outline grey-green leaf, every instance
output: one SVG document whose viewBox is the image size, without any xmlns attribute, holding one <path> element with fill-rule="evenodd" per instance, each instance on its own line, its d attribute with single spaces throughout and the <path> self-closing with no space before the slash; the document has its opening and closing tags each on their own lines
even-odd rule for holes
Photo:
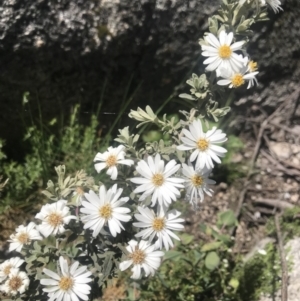
<svg viewBox="0 0 300 301">
<path fill-rule="evenodd" d="M 229 211 L 221 212 L 218 216 L 218 224 L 222 226 L 233 226 L 237 224 L 237 220 L 233 211 L 231 210 L 227 210 Z"/>
<path fill-rule="evenodd" d="M 218 249 L 223 243 L 224 242 L 216 241 L 214 242 L 208 243 L 202 246 L 201 250 L 202 252 L 206 252 Z"/>
<path fill-rule="evenodd" d="M 184 94 L 180 94 L 179 97 L 185 99 L 192 100 L 193 101 L 197 99 L 192 96 L 186 93 L 182 93 Z"/>
<path fill-rule="evenodd" d="M 208 253 L 205 259 L 205 265 L 207 269 L 212 270 L 216 269 L 220 263 L 220 259 L 217 253 L 215 252 L 211 252 L 209 253 Z"/>
</svg>

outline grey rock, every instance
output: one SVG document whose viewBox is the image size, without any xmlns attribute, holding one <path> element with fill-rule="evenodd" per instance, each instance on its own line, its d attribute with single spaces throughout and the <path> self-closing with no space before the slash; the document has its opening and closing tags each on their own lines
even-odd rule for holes
<svg viewBox="0 0 300 301">
<path fill-rule="evenodd" d="M 199 73 L 203 71 L 201 53 L 198 41 L 207 29 L 207 20 L 218 7 L 219 1 L 173 0 L 80 0 L 73 1 L 61 0 L 53 1 L 47 0 L 3 0 L 0 5 L 0 112 L 4 112 L 0 122 L 0 137 L 7 139 L 7 148 L 12 157 L 18 157 L 23 146 L 20 116 L 30 124 L 29 107 L 21 104 L 22 96 L 25 91 L 30 91 L 30 109 L 34 118 L 38 115 L 38 102 L 42 110 L 45 121 L 61 115 L 68 115 L 71 107 L 77 103 L 81 103 L 83 111 L 83 120 L 88 120 L 91 113 L 95 111 L 106 81 L 103 111 L 117 112 L 124 99 L 135 93 L 130 107 L 135 109 L 137 105 L 149 104 L 156 110 L 172 93 L 176 95 L 187 89 L 184 83 L 192 72 Z M 253 92 L 248 92 L 247 101 L 263 102 L 266 106 L 273 107 L 295 89 L 300 77 L 299 59 L 300 39 L 300 3 L 296 0 L 290 0 L 283 4 L 284 12 L 277 15 L 270 11 L 271 20 L 266 23 L 254 25 L 259 33 L 254 35 L 249 47 L 249 52 L 253 58 L 257 60 L 262 71 L 259 75 L 260 86 Z M 108 127 L 112 120 L 103 115 L 100 122 Z M 169 108 L 177 109 L 178 103 L 169 104 Z M 123 120 L 128 120 L 126 108 Z"/>
</svg>

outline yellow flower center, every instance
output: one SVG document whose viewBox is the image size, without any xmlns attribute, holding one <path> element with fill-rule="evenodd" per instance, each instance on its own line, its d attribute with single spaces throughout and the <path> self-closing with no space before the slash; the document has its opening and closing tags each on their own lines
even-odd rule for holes
<svg viewBox="0 0 300 301">
<path fill-rule="evenodd" d="M 13 277 L 9 280 L 8 285 L 9 286 L 11 290 L 17 291 L 22 285 L 22 280 L 19 276 L 15 276 Z"/>
<path fill-rule="evenodd" d="M 235 74 L 232 78 L 231 80 L 232 84 L 235 88 L 240 86 L 243 85 L 245 81 L 244 82 L 243 75 L 241 74 Z"/>
<path fill-rule="evenodd" d="M 250 71 L 253 72 L 257 70 L 258 69 L 257 66 L 257 62 L 252 61 L 251 60 L 248 64 Z"/>
<path fill-rule="evenodd" d="M 158 218 L 158 217 L 154 219 L 152 224 L 152 228 L 156 231 L 158 232 L 164 229 L 165 225 L 165 219 L 163 218 Z"/>
<path fill-rule="evenodd" d="M 226 59 L 230 58 L 231 54 L 232 54 L 232 50 L 231 50 L 230 46 L 226 45 L 221 45 L 223 46 L 220 46 L 218 50 L 219 54 L 219 55 L 222 59 Z"/>
<path fill-rule="evenodd" d="M 163 185 L 164 181 L 164 178 L 162 174 L 154 174 L 152 178 L 152 183 L 156 186 L 158 187 Z"/>
<path fill-rule="evenodd" d="M 100 217 L 107 219 L 110 219 L 112 216 L 112 208 L 110 204 L 107 204 L 103 206 L 99 209 L 99 213 Z"/>
<path fill-rule="evenodd" d="M 111 167 L 116 165 L 117 163 L 117 157 L 115 155 L 111 155 L 106 159 L 106 163 L 107 167 Z"/>
<path fill-rule="evenodd" d="M 202 185 L 203 183 L 203 179 L 202 177 L 198 175 L 194 175 L 191 179 L 192 184 L 196 187 L 198 187 Z"/>
<path fill-rule="evenodd" d="M 10 265 L 7 265 L 3 270 L 3 272 L 7 277 L 10 273 L 10 271 L 12 267 L 12 265 L 8 264 Z"/>
<path fill-rule="evenodd" d="M 22 244 L 26 244 L 29 243 L 30 240 L 28 234 L 25 232 L 20 233 L 17 237 L 18 241 Z"/>
<path fill-rule="evenodd" d="M 61 215 L 62 214 L 60 214 L 56 212 L 52 212 L 54 213 L 50 213 L 47 218 L 47 222 L 53 227 L 57 227 L 63 223 L 63 219 Z"/>
<path fill-rule="evenodd" d="M 206 139 L 200 138 L 197 142 L 197 146 L 199 150 L 204 151 L 208 149 L 209 145 L 209 143 Z"/>
<path fill-rule="evenodd" d="M 145 252 L 139 249 L 137 249 L 128 257 L 130 257 L 135 265 L 138 264 L 139 264 L 143 263 L 146 257 L 146 256 Z"/>
<path fill-rule="evenodd" d="M 63 276 L 59 282 L 59 284 L 58 285 L 61 290 L 66 291 L 67 291 L 73 287 L 74 282 L 72 278 L 70 277 Z"/>
</svg>

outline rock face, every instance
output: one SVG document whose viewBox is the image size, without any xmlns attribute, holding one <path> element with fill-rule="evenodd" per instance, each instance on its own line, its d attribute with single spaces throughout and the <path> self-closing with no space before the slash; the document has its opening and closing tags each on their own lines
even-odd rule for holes
<svg viewBox="0 0 300 301">
<path fill-rule="evenodd" d="M 262 71 L 259 76 L 260 86 L 258 91 L 254 95 L 253 100 L 258 102 L 263 101 L 264 105 L 274 107 L 295 91 L 299 82 L 300 74 L 300 21 L 298 17 L 300 10 L 300 2 L 296 0 L 286 0 L 283 6 L 284 11 L 280 14 L 275 16 L 275 19 L 263 26 L 259 33 L 255 34 L 251 42 L 251 55 L 259 62 L 259 67 Z"/>
<path fill-rule="evenodd" d="M 133 101 L 130 106 L 134 108 L 138 105 L 150 104 L 157 109 L 178 88 L 192 72 L 200 73 L 202 67 L 198 40 L 207 28 L 207 20 L 218 7 L 219 0 L 91 0 L 87 1 L 47 0 L 3 0 L 0 5 L 0 112 L 4 112 L 0 121 L 0 137 L 7 140 L 7 150 L 12 157 L 17 157 L 20 152 L 22 134 L 20 119 L 20 115 L 29 120 L 29 106 L 22 107 L 22 96 L 25 91 L 31 92 L 30 106 L 33 116 L 38 116 L 38 103 L 46 120 L 69 112 L 72 105 L 80 102 L 84 110 L 90 113 L 95 111 L 100 99 L 104 102 L 103 111 L 118 111 L 124 100 L 134 93 Z M 256 101 L 266 100 L 272 106 L 292 91 L 299 78 L 300 34 L 300 4 L 298 0 L 290 0 L 283 4 L 284 13 L 275 15 L 270 11 L 271 19 L 268 23 L 255 25 L 260 32 L 255 35 L 250 46 L 250 52 L 263 71 L 259 79 L 261 85 L 251 98 Z M 107 119 L 102 118 L 104 123 L 110 123 Z"/>
</svg>

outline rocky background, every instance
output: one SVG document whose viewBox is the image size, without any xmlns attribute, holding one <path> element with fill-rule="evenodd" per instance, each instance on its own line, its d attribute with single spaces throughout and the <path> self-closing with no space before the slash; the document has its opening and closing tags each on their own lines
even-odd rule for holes
<svg viewBox="0 0 300 301">
<path fill-rule="evenodd" d="M 100 100 L 105 101 L 101 111 L 116 112 L 122 103 L 123 99 L 135 93 L 130 108 L 150 104 L 157 109 L 172 93 L 187 87 L 183 84 L 192 71 L 200 74 L 202 61 L 198 40 L 207 29 L 207 20 L 217 8 L 219 0 L 78 0 L 74 1 L 62 0 L 40 0 L 36 1 L 2 0 L 0 6 L 0 137 L 6 140 L 6 153 L 14 159 L 21 159 L 23 146 L 22 137 L 24 136 L 22 119 L 29 119 L 29 106 L 22 107 L 23 92 L 30 92 L 30 111 L 37 120 L 39 105 L 45 121 L 69 113 L 72 106 L 77 103 L 81 103 L 83 111 L 89 113 L 94 112 Z M 255 24 L 256 32 L 251 42 L 250 53 L 258 63 L 261 70 L 259 77 L 260 86 L 249 99 L 254 102 L 263 102 L 268 106 L 275 107 L 282 96 L 292 93 L 300 78 L 299 64 L 300 50 L 300 0 L 285 0 L 283 4 L 284 14 L 270 13 L 271 21 L 261 24 Z M 103 115 L 102 123 L 109 127 L 109 119 Z"/>
</svg>

